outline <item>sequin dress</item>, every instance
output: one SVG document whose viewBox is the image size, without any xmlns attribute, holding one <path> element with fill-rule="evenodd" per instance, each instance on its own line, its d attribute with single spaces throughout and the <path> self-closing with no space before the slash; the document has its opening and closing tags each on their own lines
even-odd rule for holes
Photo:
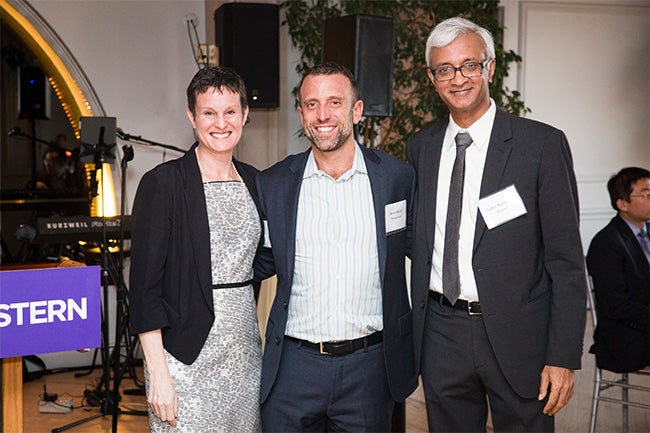
<svg viewBox="0 0 650 433">
<path fill-rule="evenodd" d="M 149 414 L 151 432 L 197 433 L 202 432 L 261 432 L 259 408 L 259 391 L 261 372 L 261 341 L 257 322 L 256 307 L 252 285 L 244 287 L 212 289 L 215 320 L 204 346 L 195 362 L 190 365 L 185 365 L 166 352 L 167 361 L 178 396 L 178 410 L 177 427 L 174 428 Z M 261 233 L 258 214 L 244 182 L 205 182 L 204 187 L 210 231 L 213 285 L 243 282 L 252 279 L 252 263 Z"/>
</svg>

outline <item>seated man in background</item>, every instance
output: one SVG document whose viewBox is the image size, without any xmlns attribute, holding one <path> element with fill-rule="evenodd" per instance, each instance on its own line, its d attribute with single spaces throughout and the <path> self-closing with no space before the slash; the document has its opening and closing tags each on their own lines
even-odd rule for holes
<svg viewBox="0 0 650 433">
<path fill-rule="evenodd" d="M 43 156 L 42 164 L 43 164 L 41 169 L 37 174 L 36 189 L 48 189 L 57 192 L 61 192 L 66 189 L 66 179 L 67 175 L 66 164 L 67 166 L 66 156 L 63 150 L 53 147 L 48 147 Z"/>
<path fill-rule="evenodd" d="M 598 368 L 621 373 L 639 370 L 649 365 L 650 351 L 649 347 L 650 335 L 649 329 L 650 269 L 650 243 L 647 238 L 650 218 L 650 172 L 643 168 L 629 167 L 623 169 L 609 180 L 607 185 L 612 206 L 619 213 L 592 240 L 587 257 L 587 267 L 593 281 L 598 318 L 598 322 L 594 335 L 595 342 L 589 351 L 595 355 Z"/>
<path fill-rule="evenodd" d="M 59 145 L 66 142 L 59 137 L 66 137 L 62 134 L 59 134 L 56 141 L 49 146 L 43 156 L 42 167 L 37 174 L 35 189 L 46 189 L 55 193 L 60 193 L 79 194 L 85 191 L 85 173 L 83 165 L 74 153 Z"/>
</svg>

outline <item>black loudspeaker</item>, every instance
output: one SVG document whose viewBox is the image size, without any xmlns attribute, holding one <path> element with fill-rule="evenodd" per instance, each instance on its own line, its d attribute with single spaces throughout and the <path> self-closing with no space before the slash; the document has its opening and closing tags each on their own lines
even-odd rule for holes
<svg viewBox="0 0 650 433">
<path fill-rule="evenodd" d="M 47 103 L 46 105 L 47 98 L 46 91 L 47 91 L 45 75 L 40 67 L 30 66 L 19 67 L 18 74 L 19 91 L 18 110 L 20 119 L 47 119 L 46 113 Z"/>
<path fill-rule="evenodd" d="M 394 39 L 394 23 L 392 19 L 383 17 L 363 15 L 351 15 L 333 18 L 325 20 L 322 53 L 322 62 L 330 61 L 338 63 L 350 69 L 357 79 L 361 97 L 364 102 L 364 116 L 388 117 L 392 115 L 393 67 Z"/>
<path fill-rule="evenodd" d="M 274 4 L 240 3 L 225 3 L 214 12 L 216 44 L 219 48 L 219 65 L 234 68 L 244 79 L 247 88 L 249 108 L 274 108 L 279 107 L 279 7 Z"/>
</svg>

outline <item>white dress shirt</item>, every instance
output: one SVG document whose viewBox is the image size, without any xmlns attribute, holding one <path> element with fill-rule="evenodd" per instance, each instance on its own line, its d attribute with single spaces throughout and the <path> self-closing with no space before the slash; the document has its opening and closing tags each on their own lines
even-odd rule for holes
<svg viewBox="0 0 650 433">
<path fill-rule="evenodd" d="M 490 98 L 490 107 L 483 115 L 466 130 L 462 129 L 456 124 L 451 116 L 445 135 L 441 154 L 440 167 L 438 175 L 437 200 L 435 220 L 435 236 L 430 283 L 430 289 L 442 293 L 442 273 L 445 230 L 451 174 L 456 154 L 455 136 L 462 130 L 468 132 L 472 138 L 473 142 L 466 150 L 465 167 L 459 242 L 460 299 L 475 301 L 479 300 L 475 278 L 472 266 L 473 246 L 482 178 L 491 133 L 496 111 L 496 106 L 494 101 Z"/>
<path fill-rule="evenodd" d="M 383 329 L 382 310 L 382 299 L 378 261 L 376 228 L 371 186 L 363 156 L 357 144 L 352 168 L 335 180 L 324 172 L 318 169 L 312 153 L 308 157 L 301 187 L 297 213 L 294 276 L 285 335 L 314 342 L 355 339 Z"/>
</svg>

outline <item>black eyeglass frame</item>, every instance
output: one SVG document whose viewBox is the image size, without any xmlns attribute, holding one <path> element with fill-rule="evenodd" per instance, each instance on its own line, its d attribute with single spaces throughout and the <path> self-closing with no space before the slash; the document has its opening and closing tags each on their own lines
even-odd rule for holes
<svg viewBox="0 0 650 433">
<path fill-rule="evenodd" d="M 463 77 L 468 78 L 474 78 L 480 76 L 483 72 L 484 69 L 489 63 L 492 59 L 488 57 L 484 61 L 480 62 L 467 62 L 457 68 L 451 65 L 446 65 L 444 66 L 453 69 L 454 73 L 450 78 L 446 79 L 441 79 L 437 78 L 436 73 L 436 68 L 428 68 L 431 72 L 434 79 L 439 82 L 444 82 L 453 80 L 456 76 L 457 72 L 460 72 Z M 480 70 L 477 74 L 468 76 L 463 72 L 463 68 L 468 65 L 472 65 L 476 64 L 480 66 Z"/>
</svg>

